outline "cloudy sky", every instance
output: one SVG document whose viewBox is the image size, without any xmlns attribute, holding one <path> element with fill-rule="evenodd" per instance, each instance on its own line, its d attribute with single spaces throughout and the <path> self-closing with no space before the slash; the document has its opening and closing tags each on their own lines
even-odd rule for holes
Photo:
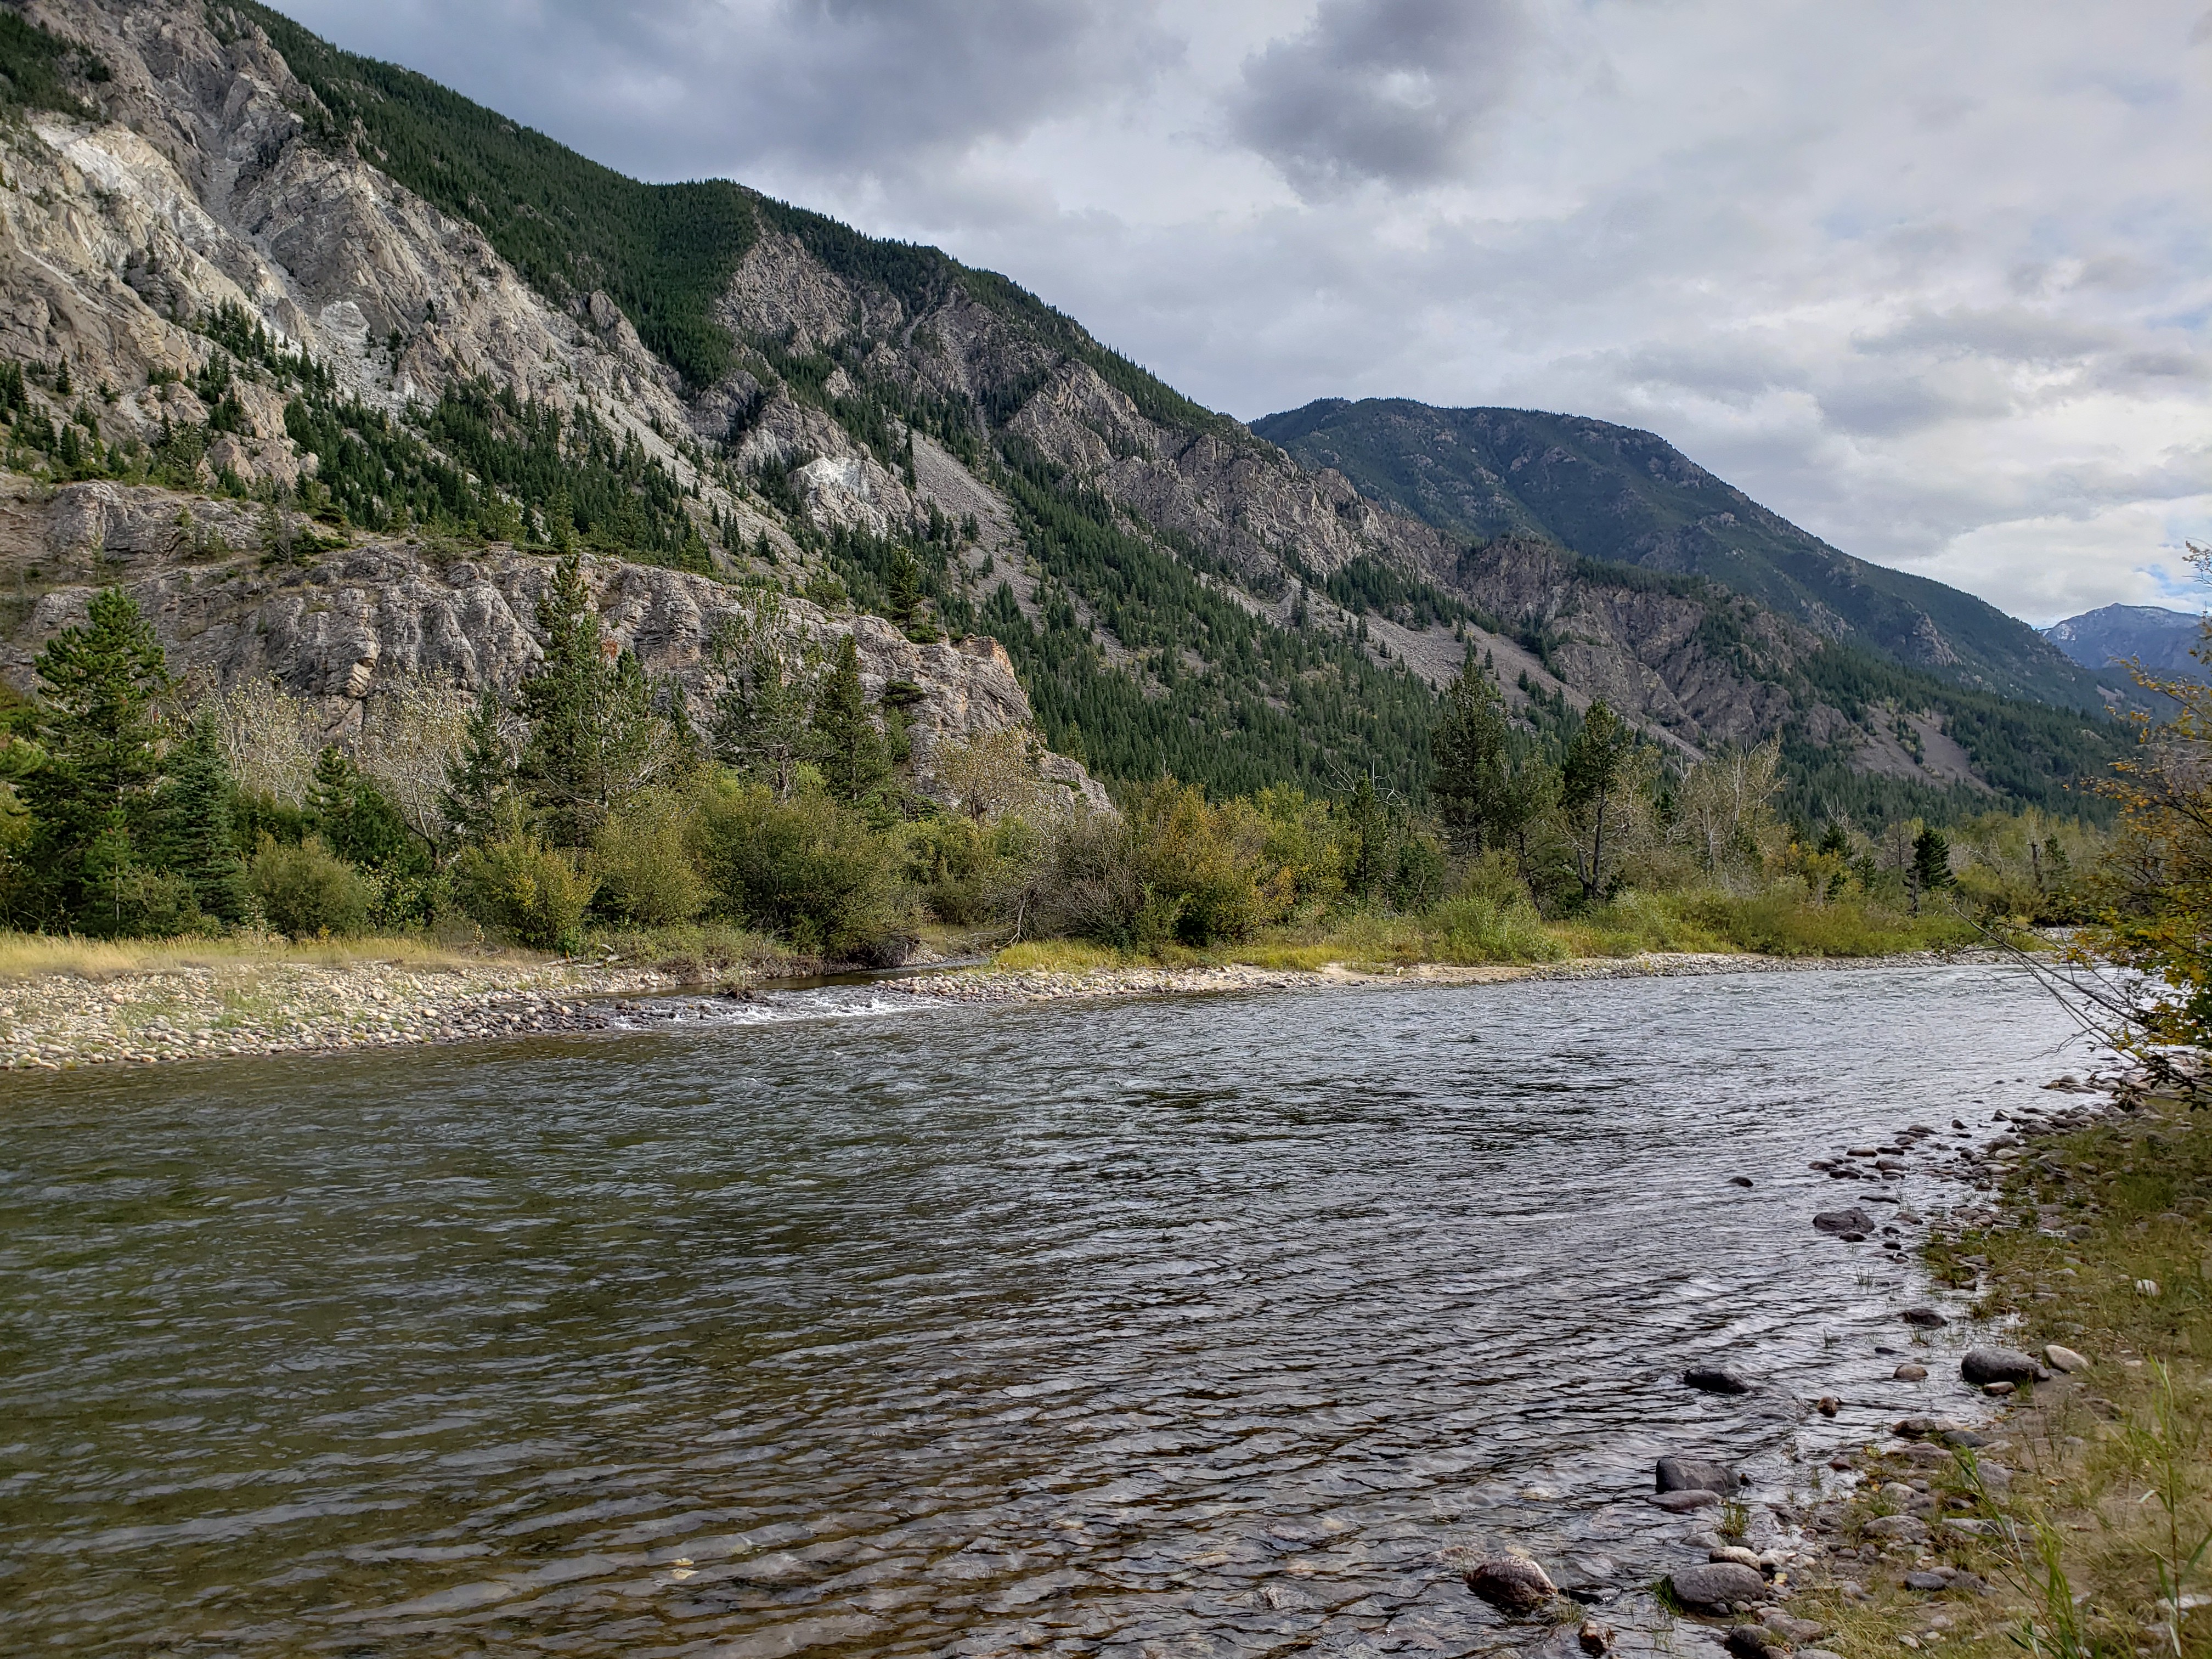
<svg viewBox="0 0 2212 1659">
<path fill-rule="evenodd" d="M 2189 603 L 2181 543 L 2212 536 L 2212 9 L 2186 0 L 278 0 L 340 45 L 410 64 L 622 169 L 653 180 L 719 174 L 1011 275 L 1200 400 L 1247 419 L 1329 394 L 1572 410 L 1644 427 L 1846 550 L 1953 581 L 2039 623 L 2109 601 Z"/>
</svg>

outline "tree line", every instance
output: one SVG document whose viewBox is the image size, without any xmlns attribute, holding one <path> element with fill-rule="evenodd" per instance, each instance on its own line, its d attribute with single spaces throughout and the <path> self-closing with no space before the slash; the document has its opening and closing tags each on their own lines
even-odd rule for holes
<svg viewBox="0 0 2212 1659">
<path fill-rule="evenodd" d="M 1334 794 L 1279 785 L 1223 796 L 1169 775 L 1124 787 L 1115 811 L 1097 810 L 1042 774 L 1036 735 L 1017 731 L 940 742 L 922 777 L 906 715 L 920 690 L 891 684 L 871 696 L 853 635 L 810 633 L 772 589 L 755 589 L 715 629 L 704 685 L 689 698 L 605 635 L 578 558 L 555 569 L 535 608 L 543 659 L 513 691 L 410 685 L 346 747 L 319 742 L 313 709 L 265 684 L 183 699 L 152 629 L 125 592 L 107 589 L 37 658 L 42 695 L 9 709 L 0 759 L 0 902 L 13 926 L 114 937 L 264 928 L 292 937 L 463 927 L 488 939 L 573 952 L 596 933 L 727 924 L 825 960 L 893 963 L 933 925 L 1133 951 L 1203 951 L 1378 920 L 1401 929 L 1400 949 L 1474 961 L 1558 953 L 1561 925 L 1647 944 L 1696 939 L 1821 950 L 1887 939 L 1937 894 L 1989 915 L 2046 920 L 2072 913 L 2086 830 L 2032 816 L 1972 825 L 1960 856 L 1931 828 L 1883 839 L 1831 822 L 1819 836 L 1777 817 L 1774 745 L 1675 766 L 1601 702 L 1547 738 L 1512 715 L 1490 673 L 1470 656 L 1430 736 L 1430 789 L 1419 798 L 1364 775 Z"/>
</svg>

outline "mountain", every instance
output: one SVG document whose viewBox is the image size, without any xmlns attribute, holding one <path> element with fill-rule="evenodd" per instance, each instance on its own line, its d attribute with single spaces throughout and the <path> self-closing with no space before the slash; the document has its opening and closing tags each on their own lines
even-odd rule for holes
<svg viewBox="0 0 2212 1659">
<path fill-rule="evenodd" d="M 2157 607 L 2112 605 L 2062 621 L 2044 630 L 2045 636 L 2074 661 L 2095 671 L 2133 659 L 2154 673 L 2198 679 L 2205 678 L 2206 665 L 2191 654 L 2203 642 L 2203 617 L 2198 614 Z"/>
<path fill-rule="evenodd" d="M 1444 529 L 1180 394 L 1012 282 L 927 247 L 881 240 L 731 182 L 639 185 L 410 70 L 343 52 L 248 0 L 0 0 L 0 404 L 11 506 L 0 517 L 0 673 L 27 691 L 31 656 L 103 580 L 131 585 L 181 659 L 216 681 L 267 672 L 321 699 L 339 734 L 422 675 L 503 685 L 529 669 L 528 603 L 560 547 L 583 549 L 608 629 L 696 699 L 712 693 L 714 633 L 748 597 L 777 587 L 809 629 L 862 638 L 872 687 L 912 714 L 920 764 L 933 735 L 1021 722 L 1108 780 L 1176 775 L 1213 789 L 1421 787 L 1435 691 L 1474 650 L 1530 722 L 1554 735 L 1601 696 L 1679 755 L 1782 737 L 1803 811 L 1957 813 L 2002 797 L 2067 806 L 2066 780 L 2116 752 L 2106 723 L 1878 659 L 1782 606 L 1701 578 L 1580 557 L 1565 537 Z"/>
<path fill-rule="evenodd" d="M 1255 422 L 1252 428 L 1312 466 L 1336 468 L 1364 492 L 1456 536 L 1483 539 L 1516 533 L 1547 537 L 1590 557 L 1709 578 L 1832 637 L 1966 687 L 2086 709 L 2104 708 L 2109 687 L 2019 622 L 1983 601 L 1940 583 L 1857 560 L 1789 522 L 1692 462 L 1656 434 L 1580 416 L 1495 408 L 1438 409 L 1406 399 L 1324 399 Z"/>
</svg>

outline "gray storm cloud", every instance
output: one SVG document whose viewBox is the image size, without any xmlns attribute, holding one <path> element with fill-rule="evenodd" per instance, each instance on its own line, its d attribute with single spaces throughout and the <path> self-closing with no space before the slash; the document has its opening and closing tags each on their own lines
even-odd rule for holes
<svg viewBox="0 0 2212 1659">
<path fill-rule="evenodd" d="M 1524 21 L 1511 0 L 1323 0 L 1304 33 L 1270 44 L 1247 59 L 1231 106 L 1233 129 L 1241 140 L 1279 166 L 1303 196 L 1322 197 L 1350 185 L 1370 181 L 1401 186 L 1425 185 L 1452 178 L 1468 164 L 1485 122 L 1510 92 Z"/>
</svg>

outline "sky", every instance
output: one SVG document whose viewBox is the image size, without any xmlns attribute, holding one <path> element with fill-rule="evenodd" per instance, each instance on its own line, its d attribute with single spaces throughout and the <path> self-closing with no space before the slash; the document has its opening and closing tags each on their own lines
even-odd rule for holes
<svg viewBox="0 0 2212 1659">
<path fill-rule="evenodd" d="M 1651 429 L 1762 502 L 1852 554 L 1952 582 L 2038 624 L 2111 602 L 2197 605 L 2183 544 L 2212 541 L 2212 13 L 2197 0 L 279 0 L 284 10 L 342 46 L 410 65 L 629 173 L 656 181 L 717 175 L 1007 274 L 1199 401 L 1248 420 L 1328 395 L 1573 411 Z"/>
</svg>

